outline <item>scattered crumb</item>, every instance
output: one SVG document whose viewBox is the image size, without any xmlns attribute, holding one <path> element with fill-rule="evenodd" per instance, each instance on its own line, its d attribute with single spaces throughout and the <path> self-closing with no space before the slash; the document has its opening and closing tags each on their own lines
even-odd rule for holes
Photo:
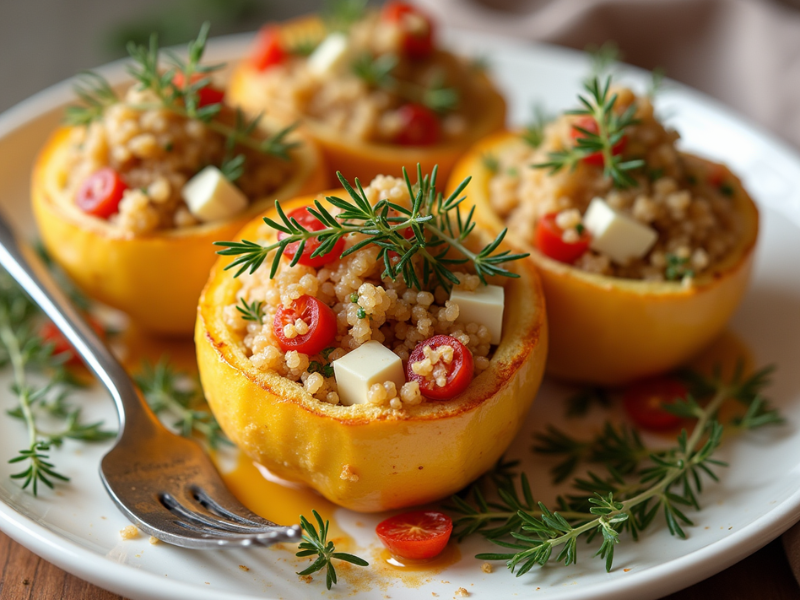
<svg viewBox="0 0 800 600">
<path fill-rule="evenodd" d="M 364 524 L 360 521 L 356 521 L 355 524 L 356 527 L 363 528 L 364 526 Z"/>
<path fill-rule="evenodd" d="M 300 577 L 298 578 L 307 583 L 311 583 L 313 581 L 313 577 L 310 575 L 305 575 L 303 576 L 298 576 Z"/>
<path fill-rule="evenodd" d="M 26 578 L 25 580 L 24 578 L 22 584 L 26 586 L 30 584 L 30 581 Z"/>
<path fill-rule="evenodd" d="M 704 530 L 705 529 L 707 530 L 711 528 L 709 526 L 705 526 Z"/>
<path fill-rule="evenodd" d="M 433 595 L 431 596 L 438 597 L 438 594 L 434 592 L 430 593 Z"/>
<path fill-rule="evenodd" d="M 481 566 L 481 570 L 485 573 L 492 573 L 493 571 L 493 567 L 490 563 L 486 562 L 484 562 Z"/>
<path fill-rule="evenodd" d="M 244 571 L 247 572 L 251 571 L 250 570 L 249 567 L 248 567 L 244 565 L 239 565 L 239 568 Z"/>
<path fill-rule="evenodd" d="M 209 585 L 210 585 L 210 582 L 204 582 L 204 584 Z"/>
<path fill-rule="evenodd" d="M 460 587 L 456 590 L 455 595 L 455 597 L 467 597 L 471 594 L 465 588 L 461 587 Z"/>
<path fill-rule="evenodd" d="M 355 483 L 359 480 L 359 476 L 355 472 L 350 464 L 345 464 L 342 468 L 340 479 L 351 482 Z"/>
<path fill-rule="evenodd" d="M 103 516 L 99 517 L 103 520 L 107 520 L 107 517 Z"/>
<path fill-rule="evenodd" d="M 153 536 L 150 536 L 149 539 L 149 543 L 152 545 L 156 545 L 160 543 L 160 540 L 157 538 Z"/>
<path fill-rule="evenodd" d="M 120 530 L 120 537 L 124 540 L 129 540 L 137 538 L 139 536 L 139 532 L 138 528 L 134 525 L 130 525 Z"/>
<path fill-rule="evenodd" d="M 734 528 L 732 526 L 728 528 L 728 530 L 732 530 Z"/>
<path fill-rule="evenodd" d="M 446 580 L 441 580 L 441 583 L 444 584 L 448 584 L 451 582 Z"/>
<path fill-rule="evenodd" d="M 623 570 L 624 572 L 628 572 L 632 569 L 628 568 L 624 568 Z"/>
</svg>

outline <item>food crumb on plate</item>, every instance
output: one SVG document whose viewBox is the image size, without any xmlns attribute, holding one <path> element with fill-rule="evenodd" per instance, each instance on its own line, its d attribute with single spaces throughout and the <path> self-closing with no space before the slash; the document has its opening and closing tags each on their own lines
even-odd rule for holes
<svg viewBox="0 0 800 600">
<path fill-rule="evenodd" d="M 153 536 L 150 536 L 149 539 L 149 543 L 152 545 L 156 545 L 160 543 L 160 540 L 157 538 Z"/>
<path fill-rule="evenodd" d="M 239 565 L 239 567 L 242 571 L 249 572 L 250 570 L 250 568 L 244 565 Z"/>
<path fill-rule="evenodd" d="M 456 590 L 455 595 L 455 597 L 467 597 L 471 594 L 465 588 L 461 587 L 460 587 Z"/>
<path fill-rule="evenodd" d="M 307 583 L 311 583 L 313 581 L 313 577 L 310 575 L 302 575 L 304 576 L 300 576 L 299 579 Z"/>
<path fill-rule="evenodd" d="M 493 572 L 493 568 L 491 564 L 487 562 L 484 562 L 481 566 L 481 570 L 485 573 L 491 573 Z"/>
<path fill-rule="evenodd" d="M 358 481 L 359 477 L 351 466 L 350 464 L 344 464 L 340 475 L 340 479 L 354 483 Z"/>
<path fill-rule="evenodd" d="M 120 537 L 124 540 L 129 540 L 137 538 L 139 536 L 139 532 L 138 528 L 134 525 L 130 525 L 120 530 Z"/>
</svg>

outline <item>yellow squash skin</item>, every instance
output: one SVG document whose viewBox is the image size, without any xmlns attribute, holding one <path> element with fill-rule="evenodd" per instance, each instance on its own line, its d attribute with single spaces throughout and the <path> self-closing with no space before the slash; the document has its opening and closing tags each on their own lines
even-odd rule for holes
<svg viewBox="0 0 800 600">
<path fill-rule="evenodd" d="M 148 235 L 134 236 L 113 227 L 106 221 L 83 213 L 62 190 L 67 177 L 63 160 L 69 148 L 70 128 L 62 128 L 55 132 L 38 157 L 32 176 L 32 198 L 34 213 L 43 242 L 49 253 L 71 278 L 88 296 L 125 312 L 140 326 L 152 333 L 168 335 L 190 335 L 193 330 L 198 298 L 215 258 L 213 241 L 230 240 L 242 226 L 276 199 L 282 200 L 327 187 L 328 171 L 321 155 L 312 142 L 305 140 L 294 155 L 298 165 L 290 180 L 268 197 L 253 203 L 244 213 L 231 219 L 189 228 L 160 231 Z"/>
<path fill-rule="evenodd" d="M 308 119 L 302 121 L 303 129 L 319 144 L 333 172 L 341 171 L 351 182 L 357 175 L 362 182 L 369 182 L 379 174 L 401 176 L 402 166 L 413 172 L 419 162 L 423 173 L 428 173 L 438 164 L 439 181 L 445 181 L 459 157 L 474 143 L 486 136 L 503 128 L 505 123 L 506 107 L 505 101 L 484 73 L 476 72 L 474 76 L 481 82 L 482 97 L 469 100 L 480 107 L 480 118 L 470 120 L 468 136 L 456 142 L 425 147 L 409 147 L 359 142 L 349 138 L 321 123 Z M 244 59 L 234 69 L 231 75 L 227 95 L 232 102 L 251 114 L 261 113 L 269 105 L 265 118 L 286 124 L 299 120 L 302 116 L 287 108 L 283 111 L 265 98 L 260 79 L 260 73 L 252 67 L 250 61 Z M 285 38 L 299 40 L 317 39 L 324 35 L 322 24 L 317 17 L 308 17 L 288 22 L 282 28 Z"/>
<path fill-rule="evenodd" d="M 307 484 L 338 505 L 358 511 L 371 512 L 400 508 L 433 501 L 450 495 L 490 468 L 506 449 L 518 431 L 542 380 L 547 349 L 547 330 L 543 296 L 536 271 L 528 260 L 515 263 L 521 278 L 509 280 L 506 288 L 505 333 L 488 369 L 475 379 L 465 393 L 447 402 L 428 402 L 405 409 L 406 415 L 390 416 L 369 405 L 335 406 L 314 399 L 297 384 L 281 376 L 256 370 L 244 353 L 240 339 L 225 325 L 222 315 L 223 306 L 235 302 L 240 283 L 222 269 L 228 262 L 220 257 L 201 298 L 195 336 L 200 374 L 207 399 L 225 433 L 250 457 L 280 477 Z M 258 239 L 259 219 L 246 227 L 236 239 Z M 287 210 L 310 203 L 313 197 L 305 197 L 283 207 Z"/>
<path fill-rule="evenodd" d="M 593 384 L 618 385 L 669 370 L 683 363 L 719 335 L 740 303 L 749 281 L 758 231 L 759 218 L 757 208 L 740 183 L 726 168 L 726 178 L 735 182 L 734 203 L 742 225 L 742 238 L 729 256 L 709 273 L 696 278 L 692 286 L 684 286 L 677 282 L 656 283 L 621 279 L 591 274 L 546 257 L 524 240 L 517 239 L 513 242 L 530 253 L 539 270 L 546 298 L 551 339 L 547 368 L 548 373 L 560 378 Z M 505 147 L 519 142 L 516 134 L 506 132 L 492 136 L 481 142 L 456 165 L 449 184 L 452 189 L 464 176 L 473 175 L 468 200 L 476 204 L 476 220 L 489 231 L 497 232 L 505 226 L 492 209 L 489 199 L 490 172 L 483 163 L 482 156 L 500 152 Z M 685 160 L 707 165 L 712 163 L 691 155 L 684 155 Z"/>
</svg>

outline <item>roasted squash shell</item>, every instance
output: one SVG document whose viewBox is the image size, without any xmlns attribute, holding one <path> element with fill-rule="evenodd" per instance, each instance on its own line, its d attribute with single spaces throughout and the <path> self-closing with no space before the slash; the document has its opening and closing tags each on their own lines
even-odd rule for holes
<svg viewBox="0 0 800 600">
<path fill-rule="evenodd" d="M 474 379 L 467 391 L 449 401 L 429 401 L 394 414 L 369 405 L 340 406 L 318 401 L 297 384 L 273 372 L 257 371 L 245 353 L 241 338 L 224 323 L 223 308 L 235 301 L 240 284 L 224 267 L 229 261 L 220 257 L 200 300 L 195 337 L 200 373 L 206 396 L 223 430 L 246 455 L 282 478 L 307 484 L 338 505 L 362 512 L 389 510 L 434 501 L 454 493 L 491 467 L 506 449 L 518 431 L 541 383 L 547 349 L 547 332 L 544 299 L 537 274 L 530 260 L 513 263 L 521 278 L 507 280 L 503 338 L 486 370 Z M 257 218 L 238 235 L 243 239 L 264 239 L 261 220 Z M 287 210 L 312 203 L 311 195 L 281 206 Z M 275 219 L 274 210 L 266 214 Z"/>
</svg>

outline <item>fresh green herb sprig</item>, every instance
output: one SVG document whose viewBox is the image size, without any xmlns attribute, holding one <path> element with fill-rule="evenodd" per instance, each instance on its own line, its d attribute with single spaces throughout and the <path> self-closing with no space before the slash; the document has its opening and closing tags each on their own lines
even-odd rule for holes
<svg viewBox="0 0 800 600">
<path fill-rule="evenodd" d="M 686 277 L 690 278 L 694 276 L 694 270 L 689 267 L 689 259 L 686 257 L 680 257 L 674 254 L 668 253 L 665 257 L 667 264 L 665 270 L 665 278 L 669 281 L 673 281 L 680 280 Z"/>
<path fill-rule="evenodd" d="M 609 407 L 611 403 L 610 395 L 604 388 L 596 387 L 590 387 L 578 391 L 567 399 L 567 408 L 565 414 L 568 417 L 578 417 L 586 415 L 592 405 L 598 405 L 605 408 Z"/>
<path fill-rule="evenodd" d="M 535 149 L 539 147 L 544 140 L 544 129 L 546 125 L 552 121 L 554 117 L 546 112 L 542 105 L 536 103 L 533 107 L 533 112 L 532 117 L 521 133 L 521 137 L 530 147 Z"/>
<path fill-rule="evenodd" d="M 366 15 L 367 0 L 327 0 L 324 4 L 323 8 L 321 12 L 321 17 L 328 31 L 335 31 L 347 33 L 354 24 L 363 19 Z"/>
<path fill-rule="evenodd" d="M 324 521 L 316 510 L 311 511 L 318 525 L 320 531 L 304 516 L 300 516 L 301 525 L 305 533 L 303 540 L 298 546 L 299 550 L 296 554 L 297 557 L 318 556 L 308 568 L 296 573 L 301 576 L 309 575 L 324 569 L 326 573 L 326 586 L 328 590 L 338 582 L 336 571 L 333 565 L 332 559 L 341 560 L 359 566 L 369 566 L 368 562 L 361 558 L 350 553 L 337 552 L 332 541 L 327 540 L 329 525 L 329 521 Z"/>
<path fill-rule="evenodd" d="M 250 120 L 238 108 L 234 126 L 228 125 L 217 118 L 223 107 L 222 102 L 212 103 L 201 106 L 199 91 L 211 83 L 211 75 L 224 67 L 224 64 L 201 65 L 206 46 L 210 23 L 203 23 L 197 38 L 188 44 L 188 58 L 185 60 L 170 50 L 164 51 L 170 61 L 166 69 L 161 67 L 157 35 L 152 35 L 148 45 L 128 44 L 128 51 L 133 62 L 128 66 L 128 72 L 142 89 L 151 91 L 158 99 L 157 104 L 147 103 L 131 106 L 139 110 L 162 108 L 180 116 L 202 122 L 211 130 L 225 137 L 228 151 L 236 147 L 245 147 L 263 154 L 269 154 L 285 160 L 289 159 L 289 152 L 299 143 L 286 140 L 295 125 L 291 125 L 265 137 L 259 134 L 262 114 Z M 71 125 L 86 125 L 102 117 L 104 110 L 120 100 L 106 79 L 95 72 L 83 72 L 74 90 L 84 105 L 67 107 L 66 122 Z M 230 179 L 236 180 L 241 174 L 244 162 L 244 154 L 228 155 L 223 162 L 222 169 Z M 176 73 L 183 73 L 183 85 L 175 84 Z"/>
<path fill-rule="evenodd" d="M 199 381 L 175 370 L 166 359 L 162 359 L 154 365 L 147 363 L 143 365 L 141 372 L 134 377 L 136 382 L 154 413 L 163 419 L 168 416 L 177 420 L 172 424 L 184 437 L 198 437 L 206 442 L 212 449 L 231 444 L 225 435 L 211 412 L 205 408 L 205 398 Z"/>
<path fill-rule="evenodd" d="M 554 173 L 566 168 L 574 169 L 581 160 L 597 152 L 603 157 L 604 175 L 610 178 L 617 188 L 633 187 L 638 184 L 630 172 L 646 165 L 643 159 L 623 160 L 622 155 L 613 153 L 613 148 L 624 138 L 626 128 L 633 125 L 638 121 L 634 118 L 636 107 L 633 103 L 620 115 L 614 110 L 618 95 L 609 93 L 612 78 L 608 76 L 602 85 L 597 77 L 586 82 L 584 86 L 588 94 L 578 96 L 583 108 L 565 112 L 566 114 L 592 117 L 597 125 L 597 132 L 574 126 L 582 135 L 575 140 L 575 145 L 559 151 L 549 153 L 547 161 L 531 165 L 535 168 L 545 168 Z"/>
<path fill-rule="evenodd" d="M 240 301 L 241 305 L 237 305 L 236 308 L 244 320 L 260 323 L 262 322 L 264 315 L 263 309 L 264 305 L 264 301 L 255 301 L 248 303 L 243 297 Z"/>
<path fill-rule="evenodd" d="M 84 422 L 81 418 L 81 410 L 68 402 L 70 395 L 81 385 L 64 367 L 66 356 L 54 353 L 54 345 L 42 339 L 37 331 L 43 320 L 38 308 L 5 272 L 0 272 L 0 367 L 12 366 L 13 374 L 12 392 L 16 397 L 19 405 L 7 411 L 7 415 L 24 422 L 28 433 L 28 444 L 9 463 L 23 463 L 24 469 L 10 477 L 22 480 L 23 489 L 30 487 L 34 495 L 39 495 L 39 483 L 53 489 L 54 480 L 67 482 L 69 478 L 58 470 L 49 457 L 51 448 L 61 446 L 66 438 L 88 442 L 100 442 L 116 437 L 116 432 L 103 429 L 102 422 Z M 43 428 L 40 421 L 44 416 L 64 420 L 64 427 L 54 431 Z M 34 380 L 44 378 L 47 382 L 41 385 Z"/>
<path fill-rule="evenodd" d="M 432 77 L 428 86 L 398 79 L 394 75 L 394 70 L 400 60 L 393 54 L 385 54 L 374 56 L 369 53 L 365 53 L 356 58 L 352 65 L 353 72 L 369 86 L 385 90 L 391 93 L 395 93 L 409 101 L 419 103 L 437 113 L 445 113 L 455 110 L 459 105 L 460 97 L 457 89 L 447 86 L 444 76 L 440 74 Z"/>
<path fill-rule="evenodd" d="M 506 235 L 506 229 L 478 253 L 472 251 L 463 244 L 474 228 L 474 207 L 464 216 L 459 205 L 467 198 L 461 195 L 471 179 L 466 177 L 447 198 L 436 190 L 437 168 L 424 177 L 418 164 L 416 185 L 412 184 L 407 172 L 403 170 L 406 185 L 413 201 L 410 209 L 383 199 L 371 206 L 358 179 L 353 187 L 341 173 L 337 173 L 340 182 L 350 196 L 350 200 L 327 196 L 328 201 L 341 212 L 334 217 L 318 200 L 307 210 L 326 227 L 315 231 L 305 229 L 295 219 L 287 217 L 277 200 L 275 205 L 280 221 L 264 217 L 264 222 L 275 230 L 283 233 L 285 237 L 265 246 L 248 240 L 214 243 L 225 248 L 217 254 L 237 257 L 225 269 L 237 269 L 234 278 L 246 271 L 253 273 L 271 255 L 270 277 L 274 277 L 283 254 L 289 244 L 299 243 L 290 266 L 296 265 L 309 239 L 316 239 L 319 243 L 311 258 L 329 253 L 340 239 L 351 234 L 361 234 L 365 237 L 341 254 L 343 258 L 371 244 L 380 247 L 378 258 L 386 266 L 381 277 L 395 280 L 400 275 L 409 287 L 421 290 L 430 288 L 434 282 L 447 290 L 460 282 L 449 267 L 471 263 L 484 285 L 488 276 L 520 277 L 500 265 L 529 256 L 497 250 Z M 407 240 L 402 234 L 409 226 L 415 235 Z M 394 254 L 400 257 L 396 262 L 391 259 Z M 452 251 L 456 251 L 461 256 L 455 257 Z"/>
<path fill-rule="evenodd" d="M 683 430 L 672 448 L 648 451 L 635 434 L 606 426 L 605 442 L 572 439 L 562 432 L 551 438 L 546 452 L 555 455 L 557 446 L 568 459 L 580 448 L 583 461 L 596 459 L 604 464 L 608 473 L 605 477 L 589 472 L 588 478 L 575 478 L 573 486 L 580 494 L 558 497 L 555 508 L 536 502 L 524 473 L 519 476 L 522 495 L 518 493 L 516 484 L 499 482 L 494 491 L 499 501 L 487 501 L 479 489 L 473 488 L 468 498 L 454 497 L 450 508 L 458 514 L 454 523 L 458 537 L 479 533 L 512 552 L 479 554 L 476 558 L 484 560 L 504 560 L 510 570 L 520 576 L 535 566 L 546 564 L 556 551 L 555 559 L 568 565 L 577 562 L 577 539 L 584 537 L 588 542 L 599 537 L 602 543 L 595 554 L 603 560 L 608 571 L 612 567 L 615 547 L 621 542 L 621 533 L 628 533 L 634 540 L 662 513 L 671 535 L 686 538 L 684 527 L 693 523 L 685 513 L 687 509 L 700 510 L 698 496 L 702 490 L 704 474 L 716 481 L 715 469 L 726 465 L 712 456 L 723 441 L 723 427 L 715 417 L 723 403 L 733 399 L 746 407 L 745 414 L 733 420 L 724 430 L 743 432 L 782 422 L 781 415 L 761 396 L 772 371 L 769 366 L 745 378 L 740 366 L 728 381 L 717 371 L 708 377 L 693 373 L 682 373 L 692 395 L 663 408 L 695 423 L 691 434 Z M 603 447 L 608 453 L 603 459 L 584 450 Z M 620 456 L 628 463 L 620 469 Z"/>
</svg>

